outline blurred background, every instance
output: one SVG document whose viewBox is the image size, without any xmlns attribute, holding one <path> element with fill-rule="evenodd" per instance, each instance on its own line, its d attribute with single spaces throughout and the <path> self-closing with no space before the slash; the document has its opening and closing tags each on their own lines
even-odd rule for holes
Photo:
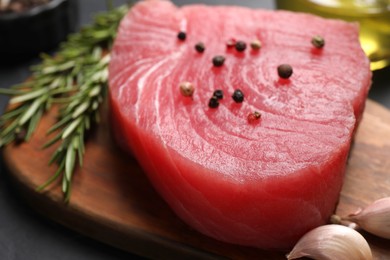
<svg viewBox="0 0 390 260">
<path fill-rule="evenodd" d="M 35 213 L 30 207 L 26 205 L 13 188 L 7 176 L 7 171 L 0 160 L 0 259 L 54 259 L 58 260 L 65 259 L 95 260 L 104 259 L 139 259 L 133 255 L 100 243 L 69 230 Z M 0 0 L 0 34 L 0 88 L 7 88 L 24 80 L 30 76 L 29 66 L 39 62 L 36 48 L 42 48 L 49 53 L 55 53 L 56 47 L 59 41 L 63 40 L 68 32 L 77 30 L 83 25 L 90 23 L 95 13 L 106 10 L 108 4 L 103 0 L 71 0 L 61 4 L 65 13 L 58 19 L 58 14 L 47 15 L 38 21 L 28 20 L 30 24 L 50 21 L 52 27 L 45 27 L 46 33 L 42 36 L 39 31 L 32 32 L 22 28 L 33 13 L 22 18 L 22 25 L 15 23 L 16 15 L 23 14 L 23 5 L 16 6 L 14 10 L 7 10 L 3 7 L 9 4 L 7 0 Z M 350 20 L 358 20 L 362 22 L 362 41 L 365 49 L 371 59 L 375 63 L 374 68 L 373 86 L 370 92 L 370 98 L 390 108 L 390 71 L 388 65 L 390 43 L 389 12 L 389 1 L 356 1 L 362 4 L 371 3 L 368 7 L 347 5 L 352 1 L 288 0 L 265 0 L 261 1 L 247 0 L 238 1 L 228 0 L 204 0 L 200 1 L 182 0 L 174 0 L 179 5 L 194 3 L 221 4 L 237 4 L 257 8 L 275 9 L 277 7 L 291 10 L 312 12 L 329 17 L 341 17 Z M 10 44 L 11 33 L 19 33 L 18 43 Z M 7 98 L 0 96 L 0 106 L 2 112 L 7 104 Z M 16 51 L 31 50 L 29 54 L 11 52 L 11 45 L 15 46 Z M 37 47 L 33 41 L 41 37 L 51 37 L 40 41 L 41 45 Z M 127 3 L 127 0 L 116 0 L 112 3 L 117 6 Z M 374 2 L 380 3 L 373 7 Z M 381 9 L 386 6 L 385 10 Z"/>
</svg>

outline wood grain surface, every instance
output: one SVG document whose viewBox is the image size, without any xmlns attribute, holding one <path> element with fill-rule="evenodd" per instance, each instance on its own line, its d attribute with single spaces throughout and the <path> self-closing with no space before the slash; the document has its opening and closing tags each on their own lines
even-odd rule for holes
<svg viewBox="0 0 390 260">
<path fill-rule="evenodd" d="M 177 258 L 194 259 L 217 259 L 222 258 L 245 259 L 285 259 L 286 252 L 267 251 L 222 243 L 202 235 L 179 220 L 153 189 L 135 160 L 121 152 L 114 144 L 109 132 L 109 127 L 106 119 L 89 138 L 86 145 L 86 154 L 83 168 L 74 173 L 72 196 L 69 204 L 65 205 L 57 182 L 40 194 L 34 190 L 55 172 L 56 167 L 47 165 L 54 148 L 42 150 L 41 146 L 47 140 L 46 131 L 55 121 L 55 114 L 53 109 L 42 121 L 31 141 L 20 145 L 9 145 L 3 149 L 3 156 L 15 186 L 29 204 L 45 216 L 85 235 L 136 254 L 150 258 L 167 259 Z M 369 100 L 362 121 L 357 133 L 348 163 L 346 177 L 336 214 L 343 215 L 354 212 L 357 208 L 366 206 L 375 200 L 390 195 L 390 111 Z M 370 244 L 375 259 L 390 259 L 390 241 L 362 232 Z"/>
</svg>

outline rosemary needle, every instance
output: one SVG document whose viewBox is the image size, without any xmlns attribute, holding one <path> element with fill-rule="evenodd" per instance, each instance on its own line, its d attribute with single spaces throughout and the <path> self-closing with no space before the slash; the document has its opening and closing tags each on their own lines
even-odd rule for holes
<svg viewBox="0 0 390 260">
<path fill-rule="evenodd" d="M 109 52 L 116 34 L 117 28 L 120 21 L 129 8 L 128 6 L 122 6 L 95 16 L 93 24 L 68 37 L 67 41 L 61 44 L 58 52 L 55 57 L 43 54 L 41 63 L 32 67 L 32 79 L 28 81 L 14 86 L 8 89 L 0 89 L 0 95 L 7 95 L 11 97 L 9 103 L 13 105 L 0 117 L 0 147 L 22 138 L 26 142 L 32 136 L 43 114 L 52 108 L 53 103 L 60 106 L 58 113 L 58 122 L 49 129 L 49 133 L 55 132 L 55 136 L 47 141 L 43 147 L 44 148 L 57 144 L 58 146 L 48 164 L 56 163 L 58 167 L 55 173 L 43 184 L 36 189 L 40 191 L 61 177 L 64 200 L 68 202 L 70 198 L 72 178 L 77 162 L 81 167 L 85 150 L 85 135 L 90 128 L 92 123 L 98 123 L 99 115 L 99 110 L 107 92 L 108 68 L 110 57 Z M 20 134 L 26 132 L 24 136 Z"/>
</svg>

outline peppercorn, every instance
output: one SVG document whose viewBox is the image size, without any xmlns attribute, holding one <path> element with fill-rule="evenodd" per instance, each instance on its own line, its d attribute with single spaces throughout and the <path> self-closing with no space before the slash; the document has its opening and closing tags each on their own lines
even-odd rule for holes
<svg viewBox="0 0 390 260">
<path fill-rule="evenodd" d="M 196 51 L 200 53 L 204 52 L 205 48 L 205 47 L 204 43 L 200 42 L 196 44 L 195 47 Z"/>
<path fill-rule="evenodd" d="M 325 41 L 322 37 L 317 35 L 318 36 L 314 36 L 311 41 L 312 45 L 317 48 L 321 48 L 324 47 L 325 43 Z"/>
<path fill-rule="evenodd" d="M 248 114 L 248 117 L 247 118 L 249 123 L 253 123 L 258 122 L 261 117 L 261 116 L 260 112 L 256 111 L 255 111 L 252 113 Z"/>
<path fill-rule="evenodd" d="M 210 108 L 217 108 L 219 106 L 219 102 L 217 97 L 214 96 L 210 98 L 208 105 Z"/>
<path fill-rule="evenodd" d="M 213 94 L 213 96 L 214 96 L 218 99 L 223 99 L 223 91 L 219 89 L 217 90 L 215 90 Z"/>
<path fill-rule="evenodd" d="M 247 46 L 245 42 L 241 41 L 237 41 L 235 45 L 236 50 L 240 52 L 246 51 L 245 50 Z"/>
<path fill-rule="evenodd" d="M 183 96 L 190 97 L 193 95 L 195 89 L 194 88 L 193 84 L 189 82 L 185 81 L 185 82 L 180 83 L 179 88 L 180 86 L 180 91 Z"/>
<path fill-rule="evenodd" d="M 292 75 L 293 71 L 292 67 L 290 66 L 292 65 L 286 64 L 282 64 L 277 67 L 278 74 L 280 78 L 287 79 Z"/>
<path fill-rule="evenodd" d="M 216 55 L 218 56 L 213 57 L 212 61 L 214 66 L 217 67 L 219 67 L 223 65 L 225 61 L 225 57 L 220 55 Z"/>
<path fill-rule="evenodd" d="M 242 91 L 240 89 L 236 89 L 233 94 L 232 96 L 233 100 L 237 103 L 242 103 L 244 99 L 244 95 Z"/>
<path fill-rule="evenodd" d="M 180 31 L 177 36 L 179 40 L 180 40 L 184 41 L 186 38 L 186 33 L 182 31 Z"/>
<path fill-rule="evenodd" d="M 252 41 L 250 45 L 253 50 L 259 50 L 261 47 L 262 46 L 260 41 L 259 40 L 255 40 L 253 41 Z"/>
</svg>

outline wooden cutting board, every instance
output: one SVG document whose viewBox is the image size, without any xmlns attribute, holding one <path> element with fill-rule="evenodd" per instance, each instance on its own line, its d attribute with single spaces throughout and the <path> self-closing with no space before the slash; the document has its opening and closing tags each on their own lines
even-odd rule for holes
<svg viewBox="0 0 390 260">
<path fill-rule="evenodd" d="M 169 259 L 175 258 L 196 259 L 204 258 L 209 259 L 223 258 L 246 259 L 285 259 L 285 252 L 266 251 L 222 243 L 202 235 L 189 227 L 179 219 L 174 214 L 153 189 L 135 160 L 123 154 L 112 142 L 106 119 L 87 141 L 84 167 L 75 172 L 71 201 L 68 205 L 64 204 L 58 183 L 52 186 L 43 193 L 37 193 L 34 189 L 50 177 L 56 168 L 46 165 L 55 148 L 42 150 L 41 146 L 46 140 L 46 129 L 55 122 L 55 114 L 52 110 L 42 121 L 31 141 L 18 146 L 10 145 L 3 149 L 4 160 L 19 191 L 30 205 L 45 216 L 83 234 L 111 245 L 148 258 Z M 363 207 L 377 199 L 390 195 L 390 111 L 372 101 L 368 101 L 362 122 L 358 130 L 348 164 L 347 173 L 336 214 L 343 215 L 354 212 L 358 207 Z M 385 240 L 363 232 L 373 251 L 374 259 L 390 259 L 390 240 Z"/>
</svg>

